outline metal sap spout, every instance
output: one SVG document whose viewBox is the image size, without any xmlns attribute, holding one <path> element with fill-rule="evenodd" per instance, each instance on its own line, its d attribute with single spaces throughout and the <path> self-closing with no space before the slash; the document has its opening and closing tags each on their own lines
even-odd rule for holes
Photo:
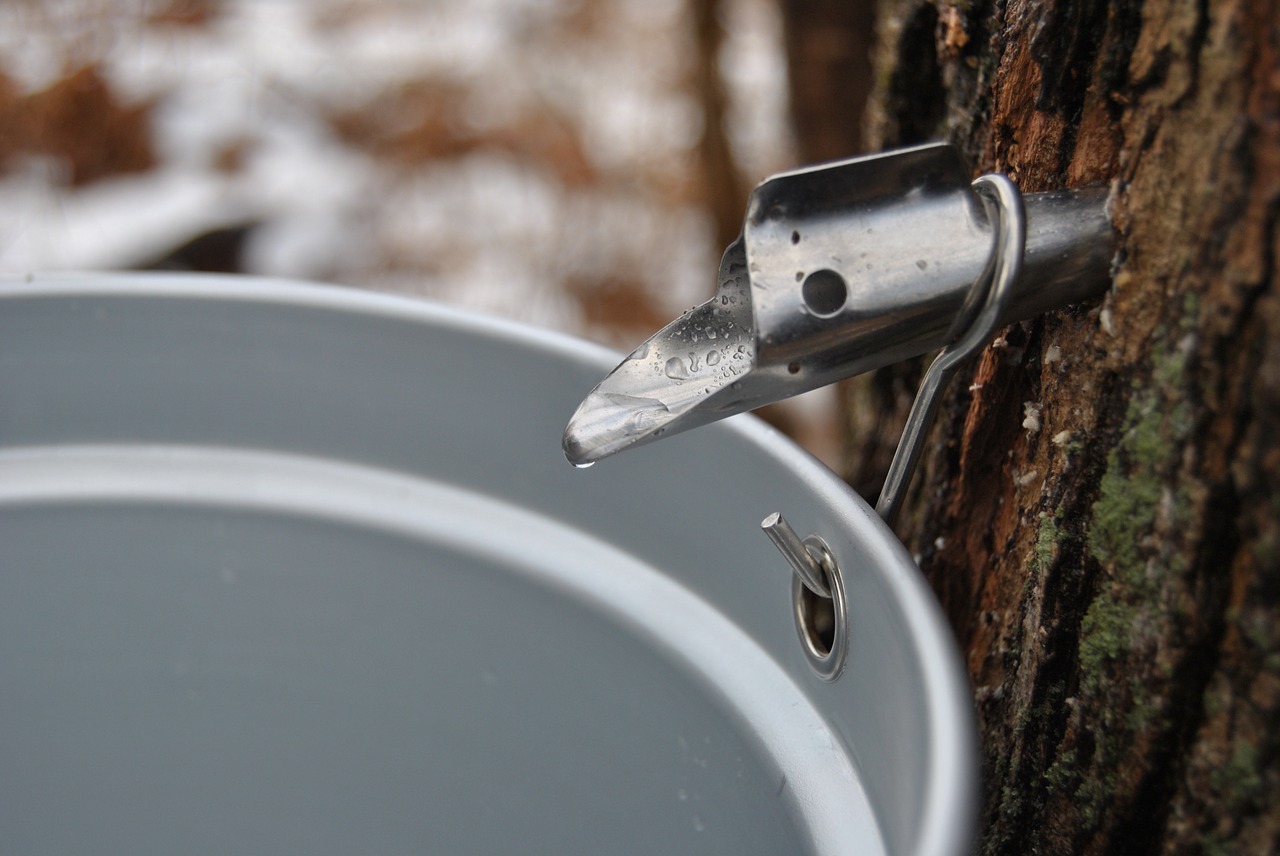
<svg viewBox="0 0 1280 856">
<path fill-rule="evenodd" d="M 744 255 L 739 241 L 729 248 L 722 261 L 720 284 L 713 298 L 683 314 L 636 349 L 585 398 L 569 422 L 562 445 L 568 460 L 575 465 L 598 460 L 627 448 L 722 418 L 719 407 L 735 408 L 734 397 L 725 398 L 733 385 L 752 376 L 755 346 Z"/>
<path fill-rule="evenodd" d="M 803 169 L 771 177 L 752 191 L 742 235 L 723 255 L 715 295 L 654 335 L 589 392 L 570 420 L 562 444 L 572 464 L 593 462 L 624 450 L 947 346 L 962 336 L 984 306 L 985 286 L 997 264 L 994 203 L 975 189 L 955 149 L 935 144 Z M 1017 279 L 1000 310 L 1000 324 L 1007 324 L 1100 295 L 1108 286 L 1113 243 L 1105 188 L 1024 195 L 1025 246 Z"/>
</svg>

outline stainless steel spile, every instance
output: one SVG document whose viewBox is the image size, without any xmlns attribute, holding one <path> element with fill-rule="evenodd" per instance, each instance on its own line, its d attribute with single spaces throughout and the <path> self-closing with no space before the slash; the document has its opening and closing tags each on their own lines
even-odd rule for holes
<svg viewBox="0 0 1280 856">
<path fill-rule="evenodd" d="M 715 296 L 673 321 L 634 351 L 585 398 L 568 424 L 562 444 L 570 462 L 582 466 L 629 448 L 974 337 L 975 324 L 988 334 L 1000 326 L 1100 294 L 1108 285 L 1113 242 L 1104 189 L 1021 195 L 1003 175 L 986 176 L 973 183 L 952 146 L 934 144 L 785 173 L 766 180 L 752 192 L 742 236 L 723 254 Z"/>
</svg>

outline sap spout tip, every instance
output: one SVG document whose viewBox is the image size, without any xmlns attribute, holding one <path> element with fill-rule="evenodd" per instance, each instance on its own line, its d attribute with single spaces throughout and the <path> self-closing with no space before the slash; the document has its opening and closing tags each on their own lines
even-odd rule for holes
<svg viewBox="0 0 1280 856">
<path fill-rule="evenodd" d="M 595 453 L 591 445 L 575 427 L 572 421 L 567 428 L 562 439 L 562 449 L 568 463 L 578 469 L 586 469 L 592 466 L 600 460 L 600 456 Z"/>
</svg>

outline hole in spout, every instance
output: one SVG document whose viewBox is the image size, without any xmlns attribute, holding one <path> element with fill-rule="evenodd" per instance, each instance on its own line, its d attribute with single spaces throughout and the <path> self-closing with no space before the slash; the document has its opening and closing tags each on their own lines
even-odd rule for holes
<svg viewBox="0 0 1280 856">
<path fill-rule="evenodd" d="M 835 271 L 828 269 L 822 269 L 809 274 L 801 286 L 801 295 L 805 305 L 813 314 L 822 317 L 831 317 L 842 309 L 847 299 L 848 289 L 843 277 Z"/>
</svg>

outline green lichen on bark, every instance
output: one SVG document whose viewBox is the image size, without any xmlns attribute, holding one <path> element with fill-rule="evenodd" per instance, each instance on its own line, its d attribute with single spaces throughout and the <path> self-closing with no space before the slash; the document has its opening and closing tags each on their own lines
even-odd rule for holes
<svg viewBox="0 0 1280 856">
<path fill-rule="evenodd" d="M 1036 541 L 1032 557 L 1032 569 L 1036 571 L 1042 571 L 1050 567 L 1058 555 L 1059 545 L 1065 536 L 1063 529 L 1059 522 L 1063 511 L 1059 508 L 1052 514 L 1047 514 L 1042 517 L 1037 531 Z"/>
<path fill-rule="evenodd" d="M 1135 390 L 1126 415 L 1121 440 L 1109 455 L 1089 528 L 1088 541 L 1091 551 L 1104 565 L 1114 569 L 1118 580 L 1141 589 L 1147 587 L 1142 544 L 1151 534 L 1172 467 L 1176 465 L 1183 445 L 1194 428 L 1190 402 L 1181 392 L 1185 385 L 1188 357 L 1184 349 L 1176 344 L 1153 360 L 1150 388 Z"/>
<path fill-rule="evenodd" d="M 1250 742 L 1239 740 L 1235 743 L 1230 760 L 1212 773 L 1211 783 L 1215 792 L 1235 814 L 1253 809 L 1265 786 L 1264 774 L 1261 769 L 1259 753 L 1256 746 Z"/>
<path fill-rule="evenodd" d="M 1074 748 L 1063 751 L 1055 761 L 1049 766 L 1044 775 L 1046 785 L 1051 792 L 1065 793 L 1072 792 L 1079 787 L 1080 781 L 1078 753 Z"/>
<path fill-rule="evenodd" d="M 1081 637 L 1079 657 L 1082 689 L 1090 695 L 1097 695 L 1104 687 L 1107 664 L 1116 660 L 1128 649 L 1137 613 L 1134 607 L 1104 595 L 1095 599 L 1084 616 L 1081 627 Z"/>
<path fill-rule="evenodd" d="M 1135 656 L 1148 658 L 1159 645 L 1157 638 L 1177 615 L 1176 599 L 1167 598 L 1171 580 L 1186 573 L 1186 559 L 1171 547 L 1168 530 L 1176 531 L 1190 513 L 1190 494 L 1179 486 L 1183 450 L 1195 431 L 1194 414 L 1187 392 L 1190 354 L 1185 321 L 1175 326 L 1173 335 L 1166 329 L 1157 330 L 1148 380 L 1133 386 L 1117 444 L 1110 450 L 1086 531 L 1086 547 L 1102 568 L 1102 582 L 1081 620 L 1077 652 L 1080 695 L 1102 720 L 1091 773 L 1083 777 L 1074 794 L 1083 824 L 1090 827 L 1104 816 L 1108 802 L 1127 795 L 1117 793 L 1115 771 L 1135 735 L 1159 721 L 1167 699 L 1162 688 L 1167 676 L 1159 668 L 1144 679 L 1127 674 L 1123 664 Z M 1195 301 L 1183 305 L 1186 316 L 1195 317 Z M 1067 781 L 1061 770 L 1057 780 Z"/>
<path fill-rule="evenodd" d="M 1153 595 L 1160 587 L 1149 566 L 1150 551 L 1144 545 L 1151 538 L 1166 490 L 1170 490 L 1181 453 L 1194 428 L 1193 409 L 1186 395 L 1189 349 L 1184 342 L 1170 342 L 1166 331 L 1157 329 L 1156 338 L 1164 340 L 1164 347 L 1154 351 L 1149 384 L 1136 386 L 1124 419 L 1119 443 L 1110 451 L 1089 525 L 1087 541 L 1091 552 L 1121 587 L 1144 599 Z M 1184 491 L 1172 490 L 1175 518 L 1183 515 L 1187 499 Z M 1194 299 L 1184 306 L 1184 311 L 1192 316 L 1197 309 Z"/>
<path fill-rule="evenodd" d="M 1106 566 L 1115 570 L 1118 580 L 1141 584 L 1143 554 L 1142 543 L 1152 530 L 1164 487 L 1161 469 L 1175 451 L 1167 430 L 1167 416 L 1160 406 L 1160 398 L 1152 394 L 1141 394 L 1130 409 L 1130 419 L 1122 441 L 1110 454 L 1088 532 L 1088 544 L 1095 557 Z"/>
<path fill-rule="evenodd" d="M 1043 586 L 1045 576 L 1057 560 L 1064 541 L 1068 537 L 1068 532 L 1060 523 L 1063 516 L 1063 508 L 1057 508 L 1052 514 L 1041 513 L 1035 542 L 1026 559 L 1027 572 L 1024 576 L 1022 592 L 1022 607 L 1026 609 L 1038 586 Z"/>
</svg>

